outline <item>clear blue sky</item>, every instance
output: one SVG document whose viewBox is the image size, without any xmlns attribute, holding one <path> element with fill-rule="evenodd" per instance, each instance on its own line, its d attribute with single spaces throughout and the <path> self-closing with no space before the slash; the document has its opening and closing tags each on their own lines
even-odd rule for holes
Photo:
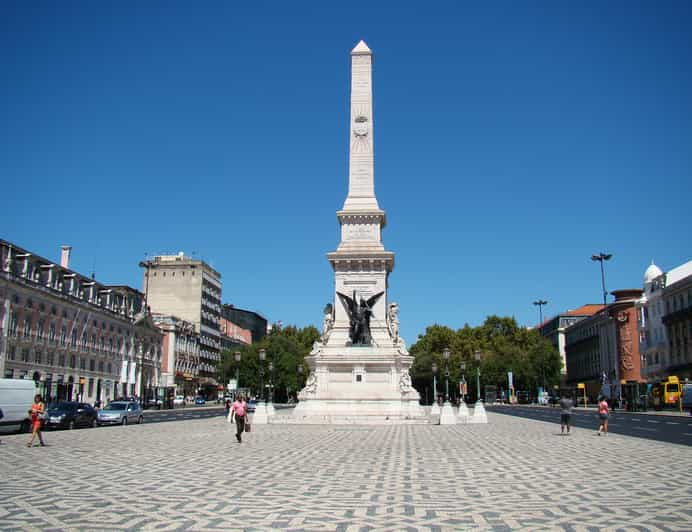
<svg viewBox="0 0 692 532">
<path fill-rule="evenodd" d="M 0 236 L 57 262 L 60 244 L 73 245 L 73 268 L 107 283 L 143 287 L 138 262 L 147 253 L 194 252 L 223 274 L 223 301 L 258 311 L 274 322 L 320 325 L 323 307 L 333 295 L 333 274 L 325 256 L 340 241 L 337 217 L 347 191 L 350 49 L 363 38 L 374 52 L 376 194 L 389 219 L 382 239 L 397 256 L 388 297 L 399 303 L 402 335 L 410 344 L 433 322 L 455 327 L 480 324 L 488 314 L 514 315 L 521 325 L 539 321 L 534 299 L 548 299 L 547 315 L 601 300 L 600 270 L 589 256 L 602 251 L 615 254 L 607 269 L 607 289 L 641 287 L 643 273 L 652 259 L 665 271 L 690 259 L 692 218 L 692 2 L 379 2 L 334 8 L 331 2 L 28 2 L 16 0 L 0 3 L 0 174 L 2 181 Z"/>
</svg>

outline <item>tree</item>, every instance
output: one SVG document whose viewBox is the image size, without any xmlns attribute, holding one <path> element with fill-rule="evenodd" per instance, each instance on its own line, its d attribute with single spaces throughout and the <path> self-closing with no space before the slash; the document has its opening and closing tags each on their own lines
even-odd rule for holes
<svg viewBox="0 0 692 532">
<path fill-rule="evenodd" d="M 289 396 L 294 394 L 303 387 L 307 374 L 307 367 L 303 360 L 309 353 L 314 343 L 320 336 L 319 331 L 313 325 L 301 329 L 294 326 L 287 326 L 280 328 L 273 328 L 269 334 L 258 343 L 241 347 L 235 350 L 229 350 L 222 352 L 218 367 L 219 372 L 224 383 L 235 374 L 236 365 L 234 355 L 236 350 L 241 352 L 240 375 L 239 383 L 242 388 L 249 388 L 260 397 L 264 383 L 266 393 L 268 385 L 273 384 L 275 402 L 285 402 Z M 266 359 L 262 365 L 259 355 L 260 349 L 265 349 Z M 273 373 L 268 371 L 270 361 L 274 367 Z M 301 375 L 297 369 L 300 364 L 304 368 Z M 264 371 L 264 379 L 260 371 L 261 367 Z"/>
<path fill-rule="evenodd" d="M 451 352 L 449 363 L 450 383 L 458 383 L 462 377 L 461 362 L 466 363 L 465 376 L 469 385 L 469 397 L 475 397 L 475 380 L 473 376 L 476 370 L 475 351 L 481 351 L 481 385 L 492 385 L 507 390 L 507 372 L 512 371 L 515 389 L 527 389 L 534 390 L 539 386 L 549 386 L 558 382 L 561 364 L 558 350 L 537 331 L 518 326 L 514 318 L 494 316 L 489 316 L 482 325 L 475 327 L 466 326 L 455 331 L 448 327 L 440 325 L 433 325 L 427 328 L 425 334 L 419 336 L 417 342 L 411 346 L 410 352 L 415 358 L 411 371 L 413 384 L 424 399 L 432 379 L 431 365 L 434 361 L 439 368 L 438 376 L 443 383 L 445 363 L 442 357 L 443 350 L 448 347 Z"/>
</svg>

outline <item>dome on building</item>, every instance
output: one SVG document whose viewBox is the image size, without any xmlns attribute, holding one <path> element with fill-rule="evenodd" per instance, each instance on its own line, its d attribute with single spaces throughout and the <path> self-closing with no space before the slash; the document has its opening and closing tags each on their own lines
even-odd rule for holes
<svg viewBox="0 0 692 532">
<path fill-rule="evenodd" d="M 644 274 L 644 283 L 647 284 L 652 282 L 656 278 L 663 274 L 662 270 L 656 265 L 652 261 L 651 265 L 647 268 Z"/>
</svg>

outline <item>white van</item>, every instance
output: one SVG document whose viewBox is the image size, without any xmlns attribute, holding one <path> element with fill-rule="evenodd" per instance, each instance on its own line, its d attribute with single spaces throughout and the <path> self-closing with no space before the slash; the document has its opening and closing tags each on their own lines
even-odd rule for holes
<svg viewBox="0 0 692 532">
<path fill-rule="evenodd" d="M 0 408 L 4 416 L 0 420 L 0 429 L 4 432 L 10 430 L 19 430 L 23 432 L 29 432 L 31 427 L 31 420 L 28 412 L 30 409 L 37 391 L 35 384 L 32 380 L 24 379 L 0 379 Z"/>
</svg>

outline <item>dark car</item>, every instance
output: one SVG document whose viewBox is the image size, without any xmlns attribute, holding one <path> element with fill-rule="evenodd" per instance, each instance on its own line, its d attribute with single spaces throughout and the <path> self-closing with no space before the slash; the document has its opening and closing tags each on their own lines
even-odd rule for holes
<svg viewBox="0 0 692 532">
<path fill-rule="evenodd" d="M 256 409 L 257 401 L 254 399 L 252 399 L 247 402 L 246 407 L 248 413 L 254 413 Z"/>
<path fill-rule="evenodd" d="M 97 420 L 98 412 L 89 404 L 71 401 L 60 401 L 49 404 L 43 424 L 45 428 L 64 428 L 73 429 L 80 426 L 91 427 L 97 426 Z"/>
</svg>

